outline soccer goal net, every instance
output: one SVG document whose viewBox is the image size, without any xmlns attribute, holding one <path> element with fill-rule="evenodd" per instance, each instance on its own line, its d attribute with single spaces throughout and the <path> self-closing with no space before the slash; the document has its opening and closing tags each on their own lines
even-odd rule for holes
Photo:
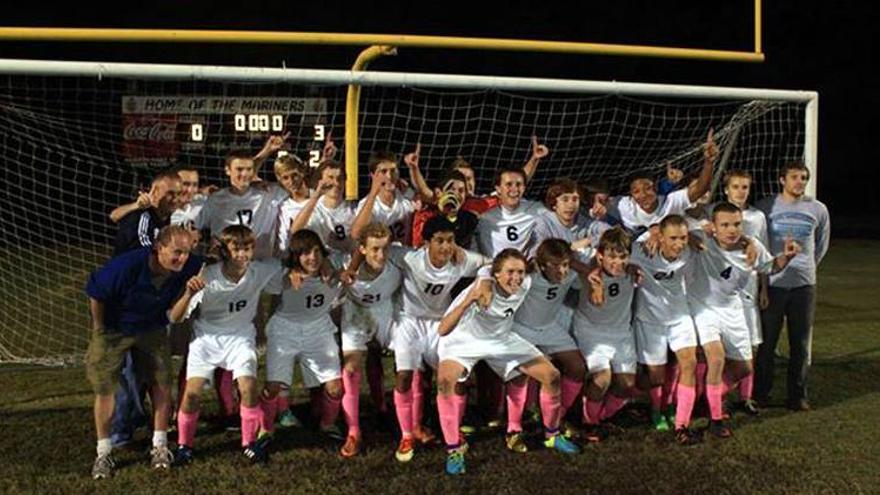
<svg viewBox="0 0 880 495">
<path fill-rule="evenodd" d="M 541 198 L 549 182 L 564 175 L 582 182 L 591 178 L 607 178 L 614 192 L 625 193 L 626 178 L 638 170 L 664 175 L 668 163 L 688 174 L 702 163 L 702 145 L 711 127 L 722 152 L 721 168 L 747 169 L 754 176 L 754 194 L 758 197 L 774 191 L 776 168 L 787 160 L 802 159 L 815 168 L 816 93 L 806 92 L 442 75 L 279 69 L 23 61 L 0 61 L 0 149 L 4 170 L 0 212 L 0 362 L 66 363 L 81 360 L 88 342 L 89 316 L 83 288 L 87 275 L 110 256 L 115 228 L 107 215 L 113 207 L 134 200 L 156 172 L 181 162 L 199 167 L 203 184 L 226 185 L 221 159 L 232 149 L 251 149 L 255 154 L 270 135 L 288 133 L 290 152 L 310 161 L 330 135 L 342 152 L 347 88 L 352 81 L 361 85 L 358 162 L 365 163 L 370 152 L 381 149 L 404 154 L 420 143 L 422 171 L 431 182 L 458 156 L 468 160 L 477 169 L 478 193 L 491 191 L 493 171 L 502 166 L 524 163 L 529 158 L 532 135 L 551 149 L 529 186 L 528 195 Z M 370 185 L 364 166 L 359 168 L 361 192 Z M 264 179 L 273 180 L 269 163 L 261 169 Z"/>
</svg>

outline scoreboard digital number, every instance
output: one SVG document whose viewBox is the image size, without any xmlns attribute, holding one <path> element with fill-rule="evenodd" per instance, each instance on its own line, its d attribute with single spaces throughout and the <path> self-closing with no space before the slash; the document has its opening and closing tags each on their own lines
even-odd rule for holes
<svg viewBox="0 0 880 495">
<path fill-rule="evenodd" d="M 137 96 L 122 97 L 123 136 L 122 151 L 126 161 L 136 166 L 163 167 L 185 158 L 189 163 L 213 160 L 235 148 L 259 149 L 269 135 L 291 132 L 302 140 L 324 141 L 324 124 L 328 119 L 328 103 L 326 98 L 238 97 L 188 96 Z M 310 162 L 320 156 L 320 151 L 309 149 Z"/>
</svg>

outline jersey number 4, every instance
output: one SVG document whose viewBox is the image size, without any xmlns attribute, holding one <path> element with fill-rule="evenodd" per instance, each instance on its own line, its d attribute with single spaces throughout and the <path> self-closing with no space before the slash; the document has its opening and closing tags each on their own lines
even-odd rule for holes
<svg viewBox="0 0 880 495">
<path fill-rule="evenodd" d="M 731 276 L 732 272 L 732 266 L 729 266 L 720 273 L 720 277 L 724 279 L 725 280 L 729 280 Z"/>
</svg>

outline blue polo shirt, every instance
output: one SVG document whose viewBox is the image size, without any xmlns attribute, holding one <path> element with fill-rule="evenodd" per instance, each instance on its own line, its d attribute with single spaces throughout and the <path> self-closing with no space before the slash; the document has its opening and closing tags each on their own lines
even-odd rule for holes
<svg viewBox="0 0 880 495">
<path fill-rule="evenodd" d="M 152 275 L 148 265 L 152 248 L 144 247 L 127 252 L 111 259 L 103 266 L 91 274 L 84 290 L 88 296 L 104 303 L 104 325 L 106 329 L 130 335 L 145 332 L 168 325 L 167 312 L 190 278 L 198 273 L 202 262 L 201 258 L 195 255 L 191 255 L 180 272 L 172 272 L 158 289 L 151 282 Z"/>
</svg>

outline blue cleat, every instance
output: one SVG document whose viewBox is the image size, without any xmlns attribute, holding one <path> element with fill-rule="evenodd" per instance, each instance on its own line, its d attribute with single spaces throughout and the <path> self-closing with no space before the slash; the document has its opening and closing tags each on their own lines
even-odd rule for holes
<svg viewBox="0 0 880 495">
<path fill-rule="evenodd" d="M 447 455 L 446 466 L 446 473 L 452 475 L 457 475 L 464 474 L 466 470 L 465 467 L 465 449 L 460 446 L 459 447 L 449 450 Z"/>
<path fill-rule="evenodd" d="M 551 436 L 544 441 L 545 447 L 553 449 L 564 454 L 579 454 L 581 451 L 580 447 L 572 441 L 566 438 L 564 435 L 558 433 Z"/>
</svg>

